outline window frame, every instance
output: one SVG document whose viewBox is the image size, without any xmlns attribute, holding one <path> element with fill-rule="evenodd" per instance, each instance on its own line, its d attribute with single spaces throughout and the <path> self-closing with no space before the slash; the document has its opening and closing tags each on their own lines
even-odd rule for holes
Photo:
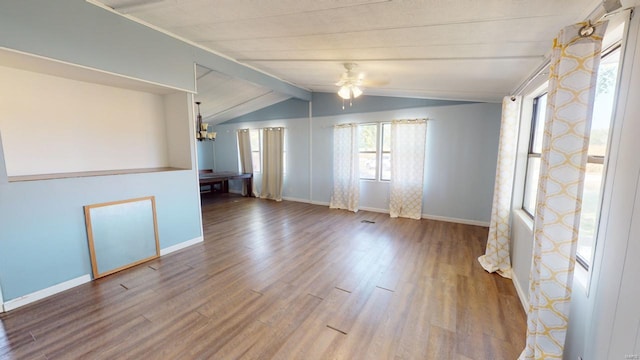
<svg viewBox="0 0 640 360">
<path fill-rule="evenodd" d="M 389 133 L 389 150 L 385 152 L 385 144 L 384 140 L 385 130 L 384 131 L 385 125 L 389 125 L 388 129 L 390 134 L 391 130 L 391 122 L 379 122 L 380 134 L 380 145 L 379 150 L 380 148 L 379 165 L 379 171 L 378 180 L 381 182 L 391 182 L 391 173 L 388 179 L 383 178 L 383 163 L 385 154 L 391 154 L 391 136 Z"/>
<path fill-rule="evenodd" d="M 536 94 L 533 98 L 532 103 L 531 120 L 528 146 L 527 149 L 527 157 L 525 167 L 525 174 L 523 188 L 523 192 L 521 208 L 532 220 L 535 216 L 536 205 L 534 202 L 534 208 L 532 209 L 533 215 L 525 205 L 525 201 L 527 198 L 527 182 L 529 171 L 529 163 L 531 158 L 537 158 L 541 159 L 541 153 L 534 152 L 534 142 L 538 120 L 542 120 L 542 125 L 544 128 L 546 117 L 545 113 L 545 119 L 538 119 L 539 109 L 537 105 L 541 97 L 548 95 L 548 86 L 545 86 L 542 91 Z M 534 191 L 534 195 L 537 199 L 537 185 Z"/>
</svg>

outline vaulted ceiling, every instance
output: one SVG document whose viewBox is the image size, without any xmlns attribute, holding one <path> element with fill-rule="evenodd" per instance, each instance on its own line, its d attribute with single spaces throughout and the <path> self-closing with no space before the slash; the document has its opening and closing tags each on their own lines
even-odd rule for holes
<svg viewBox="0 0 640 360">
<path fill-rule="evenodd" d="M 303 88 L 315 91 L 334 92 L 345 62 L 357 62 L 356 72 L 365 75 L 364 94 L 373 95 L 498 102 L 526 78 L 543 60 L 550 48 L 552 40 L 561 27 L 585 19 L 602 1 L 595 0 L 339 0 L 101 0 L 102 3 L 118 12 L 135 18 Z M 237 114 L 251 107 L 251 103 L 262 105 L 285 98 L 253 85 L 237 81 L 227 75 L 200 69 L 199 77 L 216 76 L 205 86 L 199 85 L 199 89 L 228 98 L 229 108 L 220 107 L 213 110 L 221 114 Z"/>
</svg>

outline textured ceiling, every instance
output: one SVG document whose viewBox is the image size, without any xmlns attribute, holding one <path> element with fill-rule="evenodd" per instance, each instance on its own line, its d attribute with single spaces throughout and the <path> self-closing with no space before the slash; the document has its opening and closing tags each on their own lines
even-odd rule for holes
<svg viewBox="0 0 640 360">
<path fill-rule="evenodd" d="M 550 48 L 551 41 L 561 27 L 585 19 L 601 1 L 595 0 L 412 0 L 259 0 L 103 0 L 104 4 L 119 12 L 136 18 L 299 86 L 316 91 L 336 91 L 335 83 L 340 79 L 344 62 L 357 62 L 356 72 L 365 74 L 365 94 L 459 100 L 498 101 L 518 85 L 539 65 Z M 247 99 L 259 93 L 257 89 L 247 88 Z"/>
</svg>

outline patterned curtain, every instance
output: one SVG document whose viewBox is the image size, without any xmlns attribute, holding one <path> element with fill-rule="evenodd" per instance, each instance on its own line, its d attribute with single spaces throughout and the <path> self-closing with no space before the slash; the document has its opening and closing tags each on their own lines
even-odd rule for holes
<svg viewBox="0 0 640 360">
<path fill-rule="evenodd" d="M 240 129 L 237 133 L 238 146 L 241 172 L 244 173 L 253 173 L 252 154 L 251 146 L 250 141 L 250 134 L 249 129 Z M 243 187 L 242 194 L 247 196 L 247 193 L 253 193 L 253 189 L 247 189 L 245 182 L 243 180 Z"/>
<path fill-rule="evenodd" d="M 564 28 L 554 42 L 550 71 L 550 78 L 537 200 L 535 222 L 533 256 L 530 277 L 530 307 L 528 313 L 526 346 L 519 359 L 562 359 L 568 321 L 581 207 L 582 192 L 587 158 L 587 152 L 598 65 L 600 60 L 602 39 L 607 23 L 600 23 L 590 28 L 588 24 L 582 23 Z"/>
<path fill-rule="evenodd" d="M 422 210 L 424 167 L 426 136 L 426 120 L 398 120 L 391 123 L 391 148 L 390 155 L 391 171 L 390 194 L 390 214 L 391 218 L 402 217 L 417 219 L 422 219 Z"/>
<path fill-rule="evenodd" d="M 270 199 L 278 201 L 282 201 L 282 193 L 284 169 L 283 165 L 284 161 L 284 128 L 278 127 L 276 128 L 268 128 L 262 129 L 262 178 L 260 198 Z"/>
<path fill-rule="evenodd" d="M 512 96 L 503 98 L 499 145 L 491 220 L 485 255 L 480 256 L 478 260 L 485 270 L 491 273 L 496 272 L 503 277 L 511 278 L 511 269 L 509 245 L 510 241 L 510 216 L 515 164 L 521 97 Z"/>
<path fill-rule="evenodd" d="M 346 124 L 334 126 L 333 165 L 333 190 L 330 203 L 330 208 L 341 209 L 357 212 L 359 200 L 359 163 L 358 140 L 358 126 L 355 124 Z"/>
</svg>

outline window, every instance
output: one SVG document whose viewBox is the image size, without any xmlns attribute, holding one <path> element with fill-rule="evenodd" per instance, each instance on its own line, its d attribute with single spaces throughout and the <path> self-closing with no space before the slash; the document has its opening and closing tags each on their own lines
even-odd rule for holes
<svg viewBox="0 0 640 360">
<path fill-rule="evenodd" d="M 599 222 L 600 208 L 604 178 L 604 165 L 608 147 L 609 132 L 615 96 L 616 83 L 620 56 L 620 47 L 616 46 L 611 50 L 605 52 L 603 56 L 599 67 L 590 138 L 583 194 L 577 253 L 577 262 L 588 269 L 593 257 L 593 250 Z M 525 181 L 525 188 L 522 207 L 531 217 L 535 212 L 544 125 L 546 111 L 547 93 L 534 99 L 531 132 Z"/>
<path fill-rule="evenodd" d="M 608 149 L 608 142 L 614 103 L 617 77 L 621 51 L 619 45 L 610 51 L 606 52 L 600 63 L 596 88 L 588 154 L 588 163 L 586 168 L 585 181 L 583 191 L 582 207 L 577 250 L 577 262 L 588 269 L 592 261 L 596 235 L 599 222 L 600 208 L 604 178 L 604 164 Z"/>
<path fill-rule="evenodd" d="M 359 126 L 358 130 L 359 163 L 360 179 L 371 180 L 377 180 L 377 168 L 378 158 L 377 154 L 378 136 L 378 124 L 364 124 Z"/>
<path fill-rule="evenodd" d="M 371 180 L 390 181 L 391 176 L 390 169 L 390 159 L 391 123 L 373 123 L 371 124 L 363 124 L 358 126 L 358 131 L 359 163 L 360 179 L 365 180 Z"/>
<path fill-rule="evenodd" d="M 261 131 L 258 129 L 250 129 L 250 138 L 252 157 L 253 173 L 260 173 L 261 171 Z"/>
</svg>

